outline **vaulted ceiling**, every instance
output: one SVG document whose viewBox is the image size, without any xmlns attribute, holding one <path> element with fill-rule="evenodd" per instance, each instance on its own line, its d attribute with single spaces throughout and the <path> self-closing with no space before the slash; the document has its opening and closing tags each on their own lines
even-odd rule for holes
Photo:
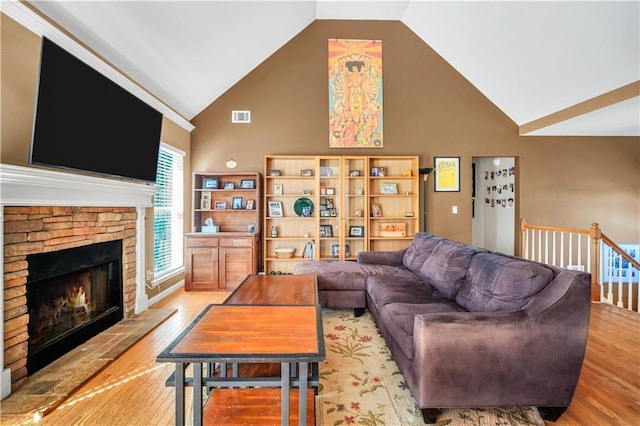
<svg viewBox="0 0 640 426">
<path fill-rule="evenodd" d="M 464 76 L 520 127 L 521 135 L 639 136 L 640 129 L 640 1 L 435 1 L 411 0 L 381 1 L 291 0 L 278 1 L 29 1 L 30 5 L 59 25 L 184 117 L 191 119 L 268 57 L 316 19 L 397 20 L 404 23 Z"/>
</svg>

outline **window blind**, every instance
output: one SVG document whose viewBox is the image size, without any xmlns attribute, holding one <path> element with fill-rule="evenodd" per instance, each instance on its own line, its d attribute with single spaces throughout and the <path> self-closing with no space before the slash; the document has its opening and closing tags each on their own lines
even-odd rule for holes
<svg viewBox="0 0 640 426">
<path fill-rule="evenodd" d="M 160 275 L 170 274 L 174 270 L 183 266 L 182 246 L 183 216 L 183 163 L 184 153 L 165 144 L 161 144 L 159 154 L 156 184 L 158 188 L 154 198 L 154 274 L 156 281 Z"/>
</svg>

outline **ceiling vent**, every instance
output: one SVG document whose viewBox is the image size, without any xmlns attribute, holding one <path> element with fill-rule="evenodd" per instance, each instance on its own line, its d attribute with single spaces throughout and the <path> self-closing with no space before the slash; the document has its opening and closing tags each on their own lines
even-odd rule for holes
<svg viewBox="0 0 640 426">
<path fill-rule="evenodd" d="M 250 123 L 251 121 L 251 112 L 249 111 L 232 111 L 232 123 Z"/>
</svg>

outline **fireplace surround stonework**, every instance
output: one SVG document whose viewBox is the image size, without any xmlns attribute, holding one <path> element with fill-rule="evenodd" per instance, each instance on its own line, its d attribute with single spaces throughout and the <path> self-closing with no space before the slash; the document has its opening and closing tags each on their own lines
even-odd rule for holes
<svg viewBox="0 0 640 426">
<path fill-rule="evenodd" d="M 0 253 L 0 273 L 4 278 L 4 288 L 0 295 L 3 306 L 0 316 L 0 331 L 4 337 L 4 350 L 0 352 L 0 382 L 1 398 L 5 398 L 22 385 L 29 373 L 26 368 L 28 345 L 28 324 L 26 286 L 28 269 L 27 255 L 43 252 L 49 252 L 114 240 L 122 240 L 122 258 L 123 316 L 128 319 L 134 314 L 140 314 L 148 308 L 149 300 L 146 291 L 146 235 L 153 227 L 147 230 L 146 209 L 153 206 L 152 198 L 157 188 L 152 184 L 120 180 L 36 167 L 0 164 L 0 245 L 3 249 Z"/>
<path fill-rule="evenodd" d="M 134 313 L 136 293 L 136 229 L 137 213 L 135 207 L 77 207 L 39 206 L 11 206 L 4 209 L 4 357 L 5 367 L 11 370 L 12 387 L 17 387 L 28 374 L 26 367 L 28 346 L 26 288 L 28 269 L 26 256 L 38 253 L 50 252 L 108 241 L 123 240 L 123 258 L 122 262 L 124 318 L 130 317 Z"/>
</svg>

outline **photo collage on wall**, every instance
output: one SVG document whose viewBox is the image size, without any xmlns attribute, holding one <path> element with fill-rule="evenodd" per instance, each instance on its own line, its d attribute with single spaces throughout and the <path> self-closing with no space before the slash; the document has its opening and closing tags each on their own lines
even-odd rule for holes
<svg viewBox="0 0 640 426">
<path fill-rule="evenodd" d="M 510 209 L 514 208 L 515 184 L 515 167 L 510 167 L 501 169 L 489 170 L 484 171 L 485 195 L 485 204 L 492 208 L 505 208 Z"/>
</svg>

